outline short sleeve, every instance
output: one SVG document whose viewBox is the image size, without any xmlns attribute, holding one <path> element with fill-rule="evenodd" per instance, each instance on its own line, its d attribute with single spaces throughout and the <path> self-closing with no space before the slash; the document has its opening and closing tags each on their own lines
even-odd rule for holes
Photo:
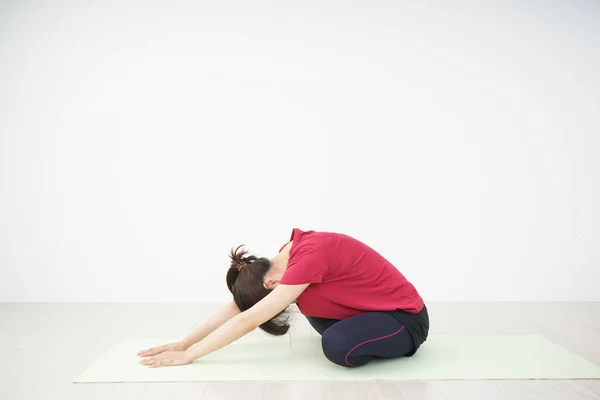
<svg viewBox="0 0 600 400">
<path fill-rule="evenodd" d="M 294 228 L 291 233 L 291 234 L 289 239 L 279 250 L 280 253 L 290 241 L 294 240 L 294 236 L 297 234 L 301 234 L 303 232 L 298 229 L 299 228 Z"/>
<path fill-rule="evenodd" d="M 308 245 L 303 245 L 292 253 L 288 262 L 288 266 L 280 282 L 282 284 L 296 284 L 317 283 L 321 283 L 328 267 L 326 259 L 312 246 Z"/>
</svg>

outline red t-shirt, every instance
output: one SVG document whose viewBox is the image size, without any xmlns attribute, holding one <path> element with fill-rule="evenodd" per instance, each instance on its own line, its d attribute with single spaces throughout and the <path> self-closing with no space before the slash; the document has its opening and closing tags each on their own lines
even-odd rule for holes
<svg viewBox="0 0 600 400">
<path fill-rule="evenodd" d="M 288 267 L 279 283 L 291 285 L 311 283 L 295 301 L 303 315 L 335 319 L 343 319 L 369 311 L 390 311 L 399 309 L 412 313 L 417 313 L 422 310 L 424 303 L 414 286 L 385 258 L 367 245 L 347 235 L 327 232 L 305 231 L 295 228 L 290 238 L 293 242 L 289 255 Z"/>
</svg>

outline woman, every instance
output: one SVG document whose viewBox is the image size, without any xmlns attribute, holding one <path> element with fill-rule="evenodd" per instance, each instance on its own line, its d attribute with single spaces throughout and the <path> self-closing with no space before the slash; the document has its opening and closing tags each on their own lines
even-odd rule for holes
<svg viewBox="0 0 600 400">
<path fill-rule="evenodd" d="M 145 350 L 138 354 L 143 357 L 139 364 L 155 367 L 186 364 L 233 342 L 258 327 L 273 335 L 284 335 L 290 327 L 285 311 L 290 304 L 295 303 L 317 332 L 322 335 L 322 347 L 325 356 L 335 364 L 350 367 L 363 365 L 375 358 L 392 358 L 413 355 L 427 338 L 429 327 L 427 308 L 414 286 L 385 258 L 363 243 L 347 235 L 327 232 L 305 231 L 293 229 L 290 240 L 272 260 L 249 255 L 239 247 L 230 253 L 231 265 L 226 276 L 227 285 L 234 299 L 181 341 Z"/>
</svg>

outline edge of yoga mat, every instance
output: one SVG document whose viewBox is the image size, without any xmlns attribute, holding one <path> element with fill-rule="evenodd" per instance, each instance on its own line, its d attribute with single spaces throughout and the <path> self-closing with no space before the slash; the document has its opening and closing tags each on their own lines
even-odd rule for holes
<svg viewBox="0 0 600 400">
<path fill-rule="evenodd" d="M 265 336 L 244 337 L 231 345 L 210 354 L 189 365 L 173 367 L 150 368 L 138 365 L 139 357 L 135 354 L 141 349 L 168 342 L 168 339 L 125 339 L 117 343 L 105 354 L 96 360 L 78 377 L 74 379 L 73 383 L 168 382 L 247 381 L 357 381 L 380 380 L 483 380 L 528 379 L 600 379 L 600 366 L 564 348 L 540 335 L 431 335 L 414 356 L 390 360 L 377 360 L 359 368 L 348 368 L 334 365 L 323 356 L 319 336 L 274 338 Z M 263 351 L 267 345 L 270 351 Z"/>
</svg>

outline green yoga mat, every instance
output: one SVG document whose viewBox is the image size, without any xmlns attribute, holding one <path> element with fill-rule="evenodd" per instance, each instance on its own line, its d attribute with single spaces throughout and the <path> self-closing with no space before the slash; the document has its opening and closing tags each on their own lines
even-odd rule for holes
<svg viewBox="0 0 600 400">
<path fill-rule="evenodd" d="M 150 368 L 138 365 L 139 357 L 135 354 L 142 349 L 169 342 L 163 339 L 127 339 L 117 344 L 104 356 L 97 360 L 73 382 L 167 382 L 190 381 L 285 381 L 308 380 L 333 381 L 384 380 L 513 379 L 587 379 L 600 378 L 600 367 L 550 341 L 542 336 L 532 335 L 449 335 L 431 336 L 414 357 L 389 360 L 377 360 L 359 368 L 348 368 L 334 365 L 323 356 L 319 336 L 274 338 L 262 336 L 246 337 L 189 365 L 173 367 Z"/>
</svg>

